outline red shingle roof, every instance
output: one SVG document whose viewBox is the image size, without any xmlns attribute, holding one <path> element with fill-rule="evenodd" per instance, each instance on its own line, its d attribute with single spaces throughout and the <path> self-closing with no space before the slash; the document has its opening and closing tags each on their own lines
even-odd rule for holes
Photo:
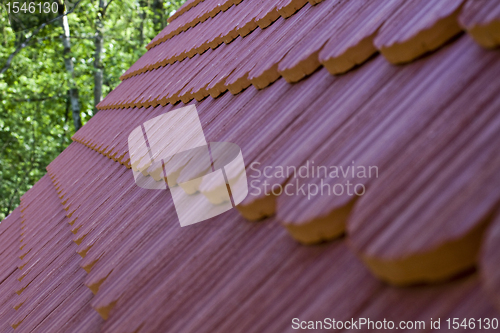
<svg viewBox="0 0 500 333">
<path fill-rule="evenodd" d="M 479 46 L 499 46 L 500 6 L 492 1 L 394 1 L 342 0 L 198 1 L 189 1 L 170 19 L 170 23 L 148 46 L 148 52 L 122 76 L 123 82 L 99 104 L 101 111 L 74 135 L 72 144 L 47 167 L 48 174 L 23 196 L 20 207 L 0 224 L 0 315 L 3 321 L 22 331 L 149 332 L 237 331 L 276 332 L 290 330 L 293 318 L 308 320 L 367 318 L 374 320 L 422 320 L 456 318 L 498 318 L 494 305 L 500 302 L 498 259 L 500 184 L 500 93 L 500 53 Z M 249 195 L 235 210 L 186 228 L 180 228 L 169 191 L 141 189 L 134 183 L 127 140 L 131 131 L 146 121 L 186 104 L 196 105 L 207 142 L 233 142 L 241 147 L 249 180 L 268 180 L 268 186 L 258 185 L 261 195 Z M 365 195 L 273 195 L 271 186 L 323 187 L 319 178 L 295 179 L 277 174 L 267 178 L 249 166 L 258 161 L 261 170 L 279 166 L 302 167 L 313 161 L 318 166 L 378 166 L 378 177 L 357 179 L 366 189 Z M 314 246 L 301 245 L 288 236 L 307 244 L 339 238 L 347 231 L 347 238 Z M 390 286 L 444 281 L 448 283 L 400 288 Z M 334 186 L 340 180 L 328 178 L 327 185 Z M 467 274 L 479 263 L 479 273 Z"/>
</svg>

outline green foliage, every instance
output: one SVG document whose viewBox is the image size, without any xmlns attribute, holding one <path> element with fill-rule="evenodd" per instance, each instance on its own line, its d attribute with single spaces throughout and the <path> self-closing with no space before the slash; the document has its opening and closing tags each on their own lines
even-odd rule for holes
<svg viewBox="0 0 500 333">
<path fill-rule="evenodd" d="M 63 31 L 58 20 L 41 29 L 31 40 L 13 59 L 11 65 L 0 77 L 0 221 L 19 204 L 19 198 L 39 179 L 46 173 L 45 167 L 70 143 L 74 129 L 68 95 L 68 75 L 64 63 L 63 45 L 60 37 Z M 103 92 L 104 96 L 120 83 L 119 77 L 127 69 L 146 51 L 145 46 L 161 29 L 170 13 L 179 7 L 184 0 L 163 1 L 143 0 L 114 0 L 109 5 L 105 15 L 103 31 L 104 39 L 103 61 L 104 67 L 104 81 Z M 93 115 L 94 47 L 95 22 L 99 4 L 99 0 L 82 0 L 73 13 L 68 15 L 71 34 L 71 56 L 74 62 L 76 83 L 82 108 L 81 116 L 83 125 Z M 15 32 L 12 25 L 4 5 L 0 17 L 0 69 L 3 68 L 10 55 L 35 31 L 40 19 L 28 13 L 15 24 L 21 24 L 24 19 L 32 28 Z"/>
</svg>

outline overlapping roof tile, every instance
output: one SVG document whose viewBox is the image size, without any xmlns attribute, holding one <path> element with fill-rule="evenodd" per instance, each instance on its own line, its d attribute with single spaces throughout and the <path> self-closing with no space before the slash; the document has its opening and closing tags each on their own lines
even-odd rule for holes
<svg viewBox="0 0 500 333">
<path fill-rule="evenodd" d="M 383 86 L 378 86 L 378 92 L 369 101 L 365 102 L 345 126 L 328 136 L 321 144 L 318 151 L 311 152 L 307 160 L 323 165 L 348 166 L 354 161 L 355 165 L 367 166 L 376 166 L 380 169 L 386 169 L 408 148 L 408 144 L 418 137 L 424 138 L 425 130 L 432 131 L 432 124 L 439 121 L 446 122 L 456 119 L 457 108 L 465 117 L 480 107 L 484 107 L 481 99 L 467 99 L 468 104 L 453 104 L 454 99 L 461 94 L 471 93 L 477 94 L 470 82 L 477 79 L 477 75 L 494 62 L 498 63 L 498 54 L 492 54 L 477 47 L 468 39 L 464 38 L 434 56 L 401 68 L 394 77 Z M 339 196 L 324 196 L 319 194 L 306 199 L 302 196 L 282 196 L 277 204 L 282 206 L 282 213 L 278 212 L 279 219 L 286 222 L 294 230 L 300 226 L 304 226 L 304 236 L 309 235 L 308 228 L 314 228 L 315 221 L 320 224 L 323 218 L 331 219 L 336 215 L 336 209 L 340 211 L 357 197 L 344 193 Z M 301 239 L 306 242 L 317 241 L 327 236 L 320 227 L 313 239 Z M 349 181 L 369 186 L 370 178 L 356 179 L 349 174 Z M 319 178 L 305 180 L 307 187 L 309 183 L 318 185 Z M 378 65 L 379 70 L 385 67 L 383 63 Z M 476 66 L 470 66 L 470 62 L 475 62 Z M 479 85 L 487 81 L 478 80 Z M 329 179 L 334 183 L 339 180 Z M 494 91 L 484 93 L 496 94 Z M 453 58 L 453 63 L 448 62 Z"/>
<path fill-rule="evenodd" d="M 468 0 L 465 4 L 460 14 L 459 21 L 461 25 L 475 40 L 478 43 L 484 47 L 491 48 L 498 47 L 500 44 L 500 3 L 495 1 L 477 0 Z"/>
<path fill-rule="evenodd" d="M 204 0 L 183 13 L 184 14 L 172 23 L 167 25 L 162 32 L 161 32 L 147 45 L 147 49 L 149 49 L 180 33 L 189 29 L 206 20 L 210 17 L 213 17 L 222 11 L 226 11 L 230 7 L 242 1 L 240 0 L 225 0 L 221 1 L 217 0 Z M 183 11 L 182 7 L 180 10 Z"/>
<path fill-rule="evenodd" d="M 9 239 L 6 249 L 15 243 L 13 235 L 22 233 L 21 249 L 2 250 L 4 266 L 0 315 L 20 330 L 74 330 L 114 332 L 199 331 L 283 331 L 290 328 L 291 318 L 320 318 L 333 316 L 344 321 L 359 316 L 382 320 L 424 320 L 449 317 L 495 318 L 496 313 L 481 290 L 483 281 L 498 305 L 497 239 L 498 217 L 491 217 L 498 208 L 500 119 L 496 111 L 500 105 L 498 80 L 500 65 L 499 52 L 480 48 L 498 45 L 495 35 L 498 6 L 481 1 L 371 1 L 323 0 L 229 1 L 191 0 L 175 13 L 166 28 L 148 46 L 148 52 L 124 74 L 122 83 L 99 104 L 100 111 L 72 137 L 74 141 L 47 169 L 49 173 L 22 198 L 21 207 L 0 225 L 0 239 Z M 131 169 L 162 179 L 162 167 L 129 160 L 128 137 L 134 129 L 149 120 L 185 105 L 196 106 L 207 142 L 230 141 L 241 147 L 249 182 L 261 193 L 250 195 L 237 207 L 242 216 L 253 221 L 276 215 L 263 223 L 246 222 L 235 210 L 187 228 L 179 228 L 175 208 L 168 190 L 147 190 L 136 186 Z M 289 186 L 334 187 L 339 179 L 301 178 L 275 173 L 269 176 L 250 167 L 256 162 L 260 168 L 326 166 L 376 166 L 376 177 L 345 176 L 367 190 L 362 196 L 275 193 L 274 189 Z M 443 285 L 395 289 L 379 280 L 401 285 L 448 280 L 476 267 L 481 246 L 481 280 L 476 273 Z M 307 248 L 291 240 L 286 231 L 302 243 L 315 243 L 340 237 L 347 232 L 347 239 Z M 473 37 L 459 36 L 463 27 Z"/>
<path fill-rule="evenodd" d="M 500 106 L 497 89 L 484 89 L 499 72 L 498 62 L 483 54 L 484 63 L 476 60 L 474 69 L 469 59 L 466 63 L 471 75 L 462 69 L 460 83 L 453 79 L 454 87 L 446 87 L 452 102 L 408 145 L 391 162 L 384 177 L 376 180 L 366 197 L 360 199 L 349 222 L 349 233 L 352 243 L 375 271 L 382 276 L 400 283 L 411 282 L 415 279 L 432 280 L 450 276 L 451 272 L 461 271 L 475 265 L 487 219 L 500 200 L 498 171 L 500 147 L 491 142 L 499 142 L 500 122 L 496 111 Z M 447 98 L 436 86 L 433 91 L 438 94 L 441 102 Z M 436 97 L 421 97 L 436 104 Z M 396 274 L 387 271 L 396 267 L 402 270 Z M 415 267 L 414 260 L 419 262 L 418 271 L 414 271 Z M 480 78 L 476 76 L 478 72 L 485 73 Z M 463 91 L 452 92 L 461 86 Z M 426 110 L 430 109 L 426 103 L 422 103 Z M 394 196 L 393 191 L 398 191 L 400 195 Z M 483 69 L 488 67 L 488 75 Z M 435 219 L 443 222 L 435 224 Z M 428 269 L 419 269 L 425 265 Z"/>
<path fill-rule="evenodd" d="M 258 224 L 244 223 L 234 214 L 224 215 L 217 221 L 188 228 L 176 228 L 172 205 L 163 191 L 149 191 L 149 196 L 157 196 L 153 201 L 140 194 L 142 190 L 134 186 L 129 189 L 135 193 L 137 208 L 152 202 L 148 209 L 151 215 L 143 219 L 127 216 L 137 229 L 126 231 L 112 227 L 119 219 L 127 230 L 132 227 L 118 215 L 108 221 L 97 218 L 101 225 L 107 225 L 115 234 L 124 233 L 123 238 L 108 238 L 108 233 L 99 233 L 102 250 L 108 251 L 91 270 L 89 276 L 105 268 L 106 280 L 101 284 L 92 305 L 108 318 L 103 328 L 104 332 L 122 332 L 176 330 L 228 331 L 237 327 L 253 328 L 256 322 L 242 320 L 238 313 L 262 312 L 263 318 L 255 329 L 271 327 L 279 331 L 290 325 L 288 320 L 275 320 L 277 314 L 289 313 L 301 317 L 315 314 L 328 316 L 329 302 L 342 303 L 336 318 L 347 320 L 361 310 L 378 317 L 378 311 L 364 305 L 380 302 L 387 307 L 390 302 L 384 301 L 387 297 L 398 304 L 416 302 L 423 307 L 432 303 L 437 311 L 432 314 L 437 316 L 459 311 L 450 299 L 485 298 L 478 290 L 477 280 L 467 280 L 446 288 L 424 287 L 419 289 L 419 299 L 415 300 L 415 292 L 397 293 L 373 279 L 346 247 L 344 242 L 310 248 L 306 251 L 290 239 L 279 225 L 271 221 L 263 228 Z M 419 307 L 411 307 L 416 310 L 394 313 L 395 318 L 417 318 Z M 363 288 L 359 298 L 352 298 L 349 285 Z M 484 316 L 495 312 L 483 301 L 484 306 L 476 311 Z M 304 292 L 309 296 L 289 308 L 290 301 Z M 121 166 L 99 154 L 92 153 L 97 160 Z M 198 282 L 209 274 L 213 279 L 211 285 Z M 337 258 L 338 265 L 327 265 L 319 263 L 330 261 L 332 257 Z M 325 287 L 333 280 L 340 282 L 338 288 Z M 273 305 L 271 314 L 262 304 Z M 96 193 L 107 191 L 101 187 L 94 187 Z M 442 299 L 442 305 L 436 306 L 435 299 Z M 71 150 L 76 147 L 81 150 L 87 148 L 73 144 Z M 181 245 L 192 250 L 183 253 Z M 186 316 L 200 319 L 185 321 Z M 85 160 L 89 157 L 73 154 Z M 158 196 L 164 197 L 167 202 L 160 201 Z M 236 315 L 227 317 L 228 311 Z M 76 169 L 80 161 L 74 161 Z M 150 264 L 161 261 L 162 265 Z M 298 276 L 291 273 L 301 271 Z M 60 164 L 67 162 L 59 159 Z"/>
<path fill-rule="evenodd" d="M 69 332 L 80 331 L 93 332 L 98 331 L 101 324 L 101 319 L 89 305 L 93 295 L 82 283 L 85 276 L 78 264 L 81 258 L 75 251 L 76 246 L 69 236 L 71 234 L 65 213 L 48 175 L 46 175 L 27 193 L 21 198 L 21 220 L 22 224 L 20 262 L 16 275 L 18 282 L 15 290 L 19 295 L 12 306 L 17 310 L 9 322 L 16 330 L 46 332 Z"/>
<path fill-rule="evenodd" d="M 215 49 L 219 46 L 224 43 L 228 44 L 238 37 L 244 37 L 257 28 L 260 22 L 260 30 L 268 27 L 256 19 L 262 16 L 265 18 L 271 16 L 273 20 L 277 19 L 280 15 L 270 15 L 273 13 L 278 13 L 276 7 L 263 6 L 262 12 L 255 12 L 250 9 L 254 4 L 250 1 L 246 1 L 220 14 L 223 18 L 218 16 L 211 20 L 208 20 L 196 26 L 182 34 L 178 35 L 151 49 L 145 54 L 128 70 L 124 74 L 121 78 L 126 79 L 141 73 L 157 68 L 183 61 L 205 52 L 210 49 Z M 327 1 L 330 6 L 336 3 L 332 1 Z M 276 1 L 276 6 L 279 5 L 280 1 Z M 315 10 L 311 12 L 317 13 L 320 10 Z"/>
<path fill-rule="evenodd" d="M 124 81 L 99 105 L 101 109 L 140 106 L 155 106 L 159 104 L 175 103 L 181 100 L 185 103 L 194 98 L 199 100 L 209 95 L 215 97 L 227 90 L 236 95 L 251 83 L 261 89 L 281 75 L 289 82 L 295 82 L 310 74 L 323 64 L 333 74 L 342 73 L 365 61 L 378 50 L 392 63 L 408 62 L 439 47 L 461 31 L 457 18 L 462 7 L 462 1 L 418 1 L 410 2 L 388 1 L 351 1 L 329 0 L 313 6 L 308 4 L 301 8 L 297 13 L 286 19 L 282 17 L 265 29 L 258 28 L 256 24 L 244 23 L 252 17 L 245 6 L 252 6 L 251 0 L 244 2 L 223 13 L 227 18 L 217 16 L 151 49 L 123 75 Z M 179 78 L 168 85 L 158 86 L 158 78 L 166 75 Z M 213 76 L 222 61 L 226 75 Z M 241 50 L 240 44 L 245 44 L 245 50 Z M 261 72 L 255 73 L 259 67 Z"/>
<path fill-rule="evenodd" d="M 5 219 L 0 224 L 0 244 L 2 244 L 0 271 L 0 328 L 2 332 L 12 332 L 15 330 L 9 325 L 16 313 L 14 306 L 18 295 L 16 293 L 19 281 L 16 279 L 18 270 L 19 258 L 19 253 L 21 226 L 21 212 L 19 206 Z"/>
<path fill-rule="evenodd" d="M 498 248 L 500 237 L 500 216 L 497 210 L 491 217 L 492 221 L 491 226 L 487 233 L 484 247 L 481 254 L 481 260 L 480 260 L 482 272 L 482 279 L 485 285 L 485 288 L 488 292 L 498 308 L 500 308 L 500 274 L 497 269 L 500 256 L 500 252 Z"/>
<path fill-rule="evenodd" d="M 388 61 L 395 64 L 409 62 L 430 51 L 435 50 L 461 31 L 457 18 L 461 10 L 462 0 L 417 0 L 415 1 L 405 1 L 403 5 L 398 8 L 397 12 L 386 21 L 375 38 L 374 43 L 377 48 Z"/>
<path fill-rule="evenodd" d="M 177 18 L 193 7 L 197 6 L 199 3 L 203 1 L 204 0 L 186 0 L 167 20 L 168 23 L 170 23 Z"/>
</svg>

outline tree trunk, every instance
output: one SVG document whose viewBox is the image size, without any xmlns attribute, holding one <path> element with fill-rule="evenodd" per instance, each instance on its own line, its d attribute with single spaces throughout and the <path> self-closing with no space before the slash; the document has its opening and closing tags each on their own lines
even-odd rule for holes
<svg viewBox="0 0 500 333">
<path fill-rule="evenodd" d="M 96 20 L 96 30 L 94 42 L 95 42 L 94 69 L 94 114 L 98 112 L 97 105 L 102 99 L 103 75 L 102 57 L 103 41 L 102 29 L 103 27 L 103 21 L 107 5 L 105 0 L 99 0 L 99 9 Z"/>
<path fill-rule="evenodd" d="M 162 0 L 153 0 L 153 11 L 154 15 L 153 22 L 155 31 L 155 35 L 162 31 L 165 26 L 164 9 L 164 1 Z"/>
<path fill-rule="evenodd" d="M 61 17 L 61 24 L 63 29 L 63 33 L 62 40 L 64 48 L 64 60 L 66 69 L 69 74 L 69 95 L 72 112 L 73 121 L 76 132 L 82 126 L 81 121 L 80 113 L 81 107 L 78 95 L 78 88 L 76 87 L 74 71 L 74 66 L 71 55 L 70 32 L 67 15 Z"/>
<path fill-rule="evenodd" d="M 140 0 L 139 2 L 140 10 L 139 16 L 141 20 L 138 28 L 139 32 L 139 42 L 140 48 L 143 48 L 145 43 L 144 28 L 144 23 L 146 19 L 147 15 L 146 8 L 148 3 L 144 0 Z M 143 51 L 143 49 L 140 50 Z"/>
</svg>

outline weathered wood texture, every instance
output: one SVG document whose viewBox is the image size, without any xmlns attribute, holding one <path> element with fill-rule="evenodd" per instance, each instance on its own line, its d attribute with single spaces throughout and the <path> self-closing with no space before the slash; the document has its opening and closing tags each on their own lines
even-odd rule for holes
<svg viewBox="0 0 500 333">
<path fill-rule="evenodd" d="M 310 74 L 323 64 L 333 75 L 343 73 L 364 62 L 378 50 L 392 63 L 402 63 L 411 61 L 442 46 L 462 30 L 458 20 L 463 1 L 415 1 L 407 2 L 378 0 L 374 1 L 361 0 L 351 1 L 329 0 L 313 5 L 304 3 L 298 7 L 298 12 L 288 17 L 269 14 L 279 10 L 281 1 L 264 6 L 257 11 L 249 11 L 248 6 L 252 6 L 251 1 L 245 1 L 153 47 L 123 75 L 124 81 L 99 105 L 100 109 L 162 105 L 195 99 L 199 100 L 209 95 L 215 97 L 227 90 L 236 95 L 251 84 L 261 89 L 281 76 L 290 82 L 295 82 Z M 159 77 L 180 77 L 180 79 L 158 88 Z M 259 24 L 259 17 L 272 17 L 267 28 Z M 258 76 L 252 75 L 252 68 L 264 68 Z M 226 75 L 218 75 L 214 69 L 225 68 Z"/>
<path fill-rule="evenodd" d="M 75 251 L 76 247 L 71 237 L 70 227 L 63 208 L 48 175 L 46 175 L 28 192 L 21 199 L 22 222 L 21 247 L 20 255 L 21 261 L 19 265 L 21 269 L 16 271 L 16 276 L 19 281 L 16 291 L 19 295 L 13 305 L 16 310 L 9 322 L 18 332 L 99 332 L 102 320 L 89 305 L 93 295 L 83 284 L 83 280 L 86 274 L 79 265 L 81 258 Z"/>
<path fill-rule="evenodd" d="M 500 273 L 498 268 L 500 261 L 500 252 L 499 248 L 500 240 L 500 215 L 498 210 L 493 216 L 493 220 L 490 227 L 487 231 L 485 238 L 485 242 L 482 249 L 481 254 L 480 265 L 482 277 L 487 295 L 488 293 L 497 307 L 497 309 L 500 309 Z"/>
<path fill-rule="evenodd" d="M 0 244 L 1 248 L 0 255 L 0 331 L 5 332 L 14 332 L 14 329 L 9 325 L 16 313 L 14 307 L 17 297 L 16 291 L 18 288 L 19 281 L 16 279 L 18 271 L 21 224 L 21 210 L 19 206 L 5 219 L 0 224 Z"/>
<path fill-rule="evenodd" d="M 500 46 L 500 4 L 498 1 L 476 0 L 468 0 L 465 5 L 459 17 L 459 21 L 461 25 L 475 40 L 478 43 L 484 47 L 489 48 L 494 48 Z"/>
<path fill-rule="evenodd" d="M 483 1 L 412 1 L 324 0 L 228 1 L 190 0 L 170 19 L 171 24 L 151 42 L 147 53 L 123 75 L 123 82 L 100 104 L 101 111 L 73 136 L 74 142 L 47 167 L 48 174 L 22 198 L 22 206 L 0 225 L 1 277 L 0 317 L 21 331 L 188 332 L 290 332 L 292 318 L 310 319 L 368 317 L 374 320 L 425 320 L 432 318 L 493 318 L 498 316 L 485 293 L 498 303 L 498 219 L 488 228 L 500 200 L 499 95 L 500 52 L 480 48 L 474 41 L 486 46 L 471 27 L 496 25 L 497 7 Z M 267 189 L 259 183 L 260 195 L 250 194 L 235 210 L 190 227 L 180 228 L 169 190 L 145 190 L 134 184 L 127 139 L 132 130 L 146 121 L 186 105 L 196 105 L 207 141 L 230 141 L 241 147 L 249 180 L 268 181 Z M 311 162 L 327 166 L 378 166 L 377 178 L 357 179 L 366 189 L 365 195 L 274 195 L 271 187 L 293 184 L 289 176 L 257 174 L 250 166 L 257 161 L 260 168 L 282 166 L 299 168 Z M 379 280 L 400 285 L 447 281 L 461 274 L 465 275 L 441 285 L 395 288 Z M 295 242 L 289 235 L 304 243 L 316 243 L 339 237 L 348 231 L 345 239 L 308 247 Z M 321 186 L 320 178 L 299 179 L 295 186 Z M 480 254 L 481 279 L 470 273 L 476 266 Z M 277 216 L 259 223 L 247 222 L 271 216 Z M 14 246 L 22 229 L 22 246 Z M 339 179 L 327 179 L 327 185 L 335 186 Z M 459 33 L 463 27 L 475 38 Z M 152 174 L 155 170 L 148 168 L 140 171 Z M 344 180 L 355 180 L 347 174 Z"/>
</svg>

